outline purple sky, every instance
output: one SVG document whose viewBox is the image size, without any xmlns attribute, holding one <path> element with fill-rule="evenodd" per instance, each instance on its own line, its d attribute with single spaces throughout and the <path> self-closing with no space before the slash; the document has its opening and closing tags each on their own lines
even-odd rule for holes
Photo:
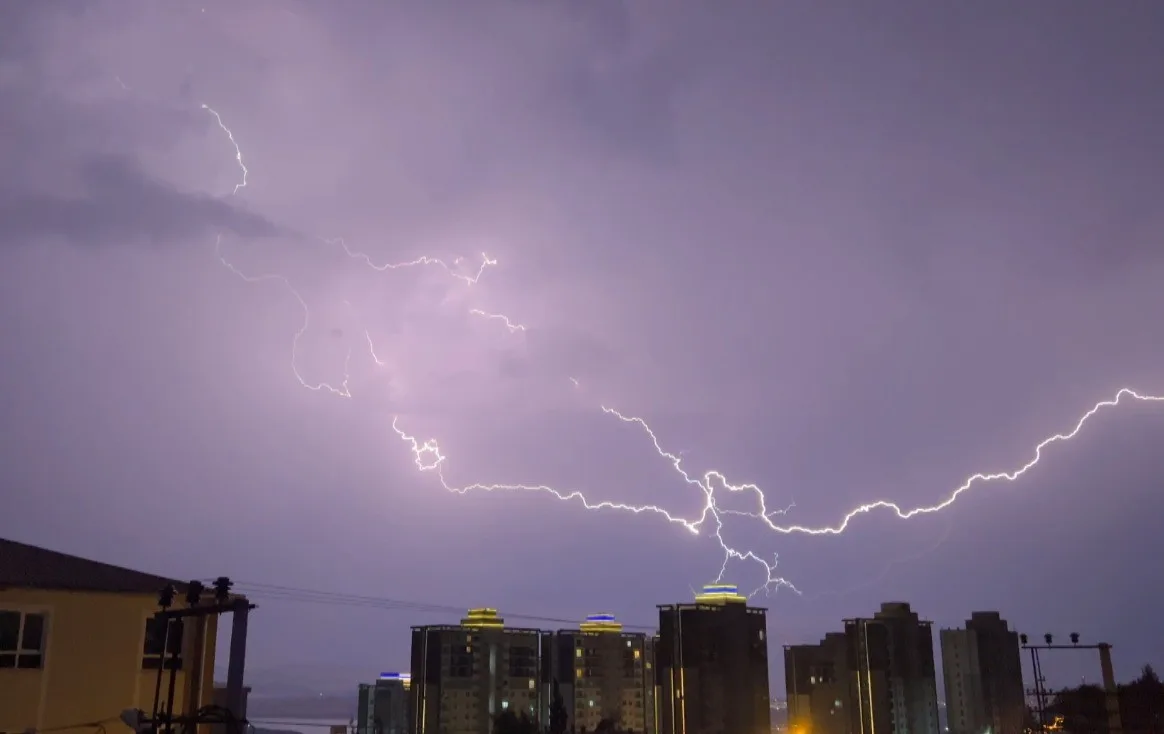
<svg viewBox="0 0 1164 734">
<path fill-rule="evenodd" d="M 0 452 L 5 502 L 0 535 L 181 578 L 226 575 L 244 581 L 573 619 L 607 610 L 630 623 L 653 624 L 656 604 L 686 600 L 724 561 L 710 519 L 698 537 L 656 515 L 605 513 L 531 492 L 450 494 L 417 466 L 391 425 L 440 441 L 448 483 L 544 483 L 597 500 L 655 504 L 692 519 L 705 497 L 676 474 L 641 430 L 602 413 L 601 404 L 644 418 L 696 478 L 709 469 L 762 487 L 770 509 L 795 503 L 788 524 L 834 525 L 854 506 L 884 497 L 907 508 L 940 502 L 970 474 L 1020 468 L 1039 443 L 1124 386 L 1164 395 L 1163 299 L 1164 9 L 1156 2 L 797 3 L 567 2 L 148 2 L 4 3 L 0 10 Z M 842 536 L 774 535 L 753 518 L 725 515 L 724 539 L 758 553 L 801 591 L 758 596 L 769 609 L 774 689 L 783 690 L 779 644 L 808 642 L 886 600 L 904 599 L 941 626 L 957 625 L 974 609 L 998 609 L 1020 629 L 1113 642 L 1119 675 L 1164 659 L 1160 578 L 1164 405 L 1126 401 L 1102 412 L 1019 481 L 977 485 L 943 513 L 903 521 L 882 510 L 857 518 Z M 347 685 L 407 665 L 408 625 L 452 621 L 455 615 L 300 603 L 256 592 L 249 663 L 257 679 L 306 689 Z M 472 287 L 436 264 L 376 272 L 333 240 L 379 264 L 433 256 L 470 275 L 484 251 L 497 260 Z M 215 240 L 242 273 L 285 276 L 312 314 L 291 361 L 304 310 L 283 281 L 245 282 L 216 258 Z M 766 580 L 759 563 L 733 562 L 725 579 L 752 590 Z M 1053 683 L 1098 677 L 1094 662 L 1066 657 Z M 756 495 L 716 489 L 722 509 L 753 512 Z M 245 188 L 228 138 L 204 103 L 232 130 L 248 170 Z M 348 362 L 350 400 L 297 382 L 342 384 Z M 469 309 L 505 314 L 529 328 L 517 334 Z"/>
</svg>

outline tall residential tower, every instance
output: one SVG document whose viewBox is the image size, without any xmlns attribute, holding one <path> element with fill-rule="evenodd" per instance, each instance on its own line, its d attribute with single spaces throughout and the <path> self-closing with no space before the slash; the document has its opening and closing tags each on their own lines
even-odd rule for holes
<svg viewBox="0 0 1164 734">
<path fill-rule="evenodd" d="M 541 668 L 543 633 L 535 629 L 506 627 L 496 609 L 470 609 L 461 624 L 412 627 L 412 733 L 417 734 L 475 734 L 491 731 L 494 717 L 507 710 L 526 715 L 540 723 L 542 687 L 539 683 Z"/>
<path fill-rule="evenodd" d="M 883 603 L 881 609 L 872 617 L 845 620 L 848 665 L 851 677 L 850 693 L 852 700 L 850 720 L 854 734 L 939 734 L 935 670 L 931 622 L 921 620 L 906 602 Z"/>
<path fill-rule="evenodd" d="M 770 720 L 766 620 L 766 610 L 749 606 L 734 586 L 717 584 L 706 586 L 693 603 L 659 606 L 659 641 L 656 650 L 656 680 L 659 690 L 659 733 L 664 734 L 770 734 Z"/>
<path fill-rule="evenodd" d="M 848 665 L 848 643 L 845 633 L 836 632 L 827 634 L 819 644 L 784 646 L 784 656 L 788 726 L 792 734 L 851 734 L 850 719 L 852 677 Z"/>
<path fill-rule="evenodd" d="M 619 731 L 655 734 L 654 638 L 647 634 L 626 632 L 611 614 L 591 614 L 577 629 L 563 629 L 556 633 L 549 652 L 551 689 L 544 699 L 543 721 L 548 722 L 553 683 L 557 683 L 568 717 L 567 726 L 571 729 L 593 731 L 604 720 L 612 722 Z"/>
<path fill-rule="evenodd" d="M 951 734 L 1021 734 L 1024 728 L 1026 712 L 1018 633 L 1011 631 L 998 612 L 973 612 L 964 629 L 944 629 L 940 631 L 941 651 L 949 730 Z"/>
<path fill-rule="evenodd" d="M 410 699 L 410 674 L 392 672 L 381 674 L 375 684 L 359 684 L 357 721 L 356 730 L 357 734 L 411 734 Z"/>
</svg>

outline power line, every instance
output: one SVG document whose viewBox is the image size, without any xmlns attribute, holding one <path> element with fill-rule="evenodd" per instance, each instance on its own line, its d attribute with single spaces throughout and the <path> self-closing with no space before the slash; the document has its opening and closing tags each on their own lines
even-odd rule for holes
<svg viewBox="0 0 1164 734">
<path fill-rule="evenodd" d="M 249 598 L 361 608 L 378 609 L 388 611 L 408 611 L 435 614 L 463 615 L 469 607 L 444 604 L 404 600 L 359 594 L 344 593 L 246 581 L 237 581 L 233 589 Z M 525 613 L 515 613 L 505 610 L 502 616 L 508 619 L 576 626 L 580 620 Z M 657 625 L 623 624 L 624 629 L 654 633 Z"/>
</svg>

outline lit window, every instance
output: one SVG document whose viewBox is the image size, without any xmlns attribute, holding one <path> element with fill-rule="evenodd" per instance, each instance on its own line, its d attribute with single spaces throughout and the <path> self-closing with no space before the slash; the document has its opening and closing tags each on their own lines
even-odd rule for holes
<svg viewBox="0 0 1164 734">
<path fill-rule="evenodd" d="M 503 700 L 501 703 L 502 710 L 507 710 L 509 706 L 509 702 Z"/>
<path fill-rule="evenodd" d="M 581 658 L 583 653 L 581 648 L 576 648 L 576 656 L 577 658 Z"/>
<path fill-rule="evenodd" d="M 535 680 L 533 679 L 529 679 L 528 686 L 529 690 L 534 690 L 535 688 Z"/>
<path fill-rule="evenodd" d="M 634 659 L 638 660 L 641 656 L 641 651 L 637 649 L 635 649 L 633 655 Z"/>
</svg>

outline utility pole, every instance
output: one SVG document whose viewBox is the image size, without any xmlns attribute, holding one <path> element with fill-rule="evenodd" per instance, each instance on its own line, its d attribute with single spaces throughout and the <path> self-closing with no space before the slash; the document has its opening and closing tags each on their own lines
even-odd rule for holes
<svg viewBox="0 0 1164 734">
<path fill-rule="evenodd" d="M 220 577 L 213 582 L 213 603 L 204 604 L 207 588 L 196 579 L 188 584 L 185 608 L 173 609 L 175 589 L 168 585 L 159 594 L 159 611 L 154 616 L 165 631 L 152 712 L 149 718 L 138 717 L 137 731 L 153 734 L 174 734 L 175 729 L 185 733 L 188 727 L 204 724 L 224 724 L 229 727 L 228 734 L 243 734 L 246 723 L 244 676 L 248 615 L 256 607 L 243 597 L 231 594 L 232 581 L 227 577 Z M 201 678 L 205 673 L 201 665 L 207 617 L 219 617 L 224 614 L 233 614 L 227 688 L 226 707 L 200 706 L 202 693 Z M 199 666 L 187 674 L 199 676 L 197 681 L 188 680 L 187 690 L 190 697 L 185 706 L 188 712 L 175 714 L 173 709 L 176 691 L 176 673 L 181 661 L 182 645 L 175 646 L 171 653 L 170 636 L 176 620 L 194 619 L 199 621 L 197 637 Z M 169 670 L 169 683 L 165 702 L 160 698 L 164 670 Z"/>
<path fill-rule="evenodd" d="M 1051 727 L 1053 722 L 1048 721 L 1047 710 L 1053 693 L 1047 690 L 1041 666 L 1040 652 L 1052 650 L 1097 650 L 1099 654 L 1107 718 L 1108 734 L 1122 734 L 1122 722 L 1118 696 L 1118 688 L 1115 682 L 1111 656 L 1111 644 L 1099 643 L 1091 645 L 1079 645 L 1079 633 L 1072 633 L 1068 636 L 1072 644 L 1055 644 L 1052 634 L 1043 635 L 1044 645 L 1030 644 L 1027 634 L 1020 634 L 1020 642 L 1022 649 L 1029 651 L 1031 657 L 1034 687 L 1027 690 L 1027 694 L 1034 697 L 1037 722 L 1041 730 L 1046 731 Z"/>
</svg>

